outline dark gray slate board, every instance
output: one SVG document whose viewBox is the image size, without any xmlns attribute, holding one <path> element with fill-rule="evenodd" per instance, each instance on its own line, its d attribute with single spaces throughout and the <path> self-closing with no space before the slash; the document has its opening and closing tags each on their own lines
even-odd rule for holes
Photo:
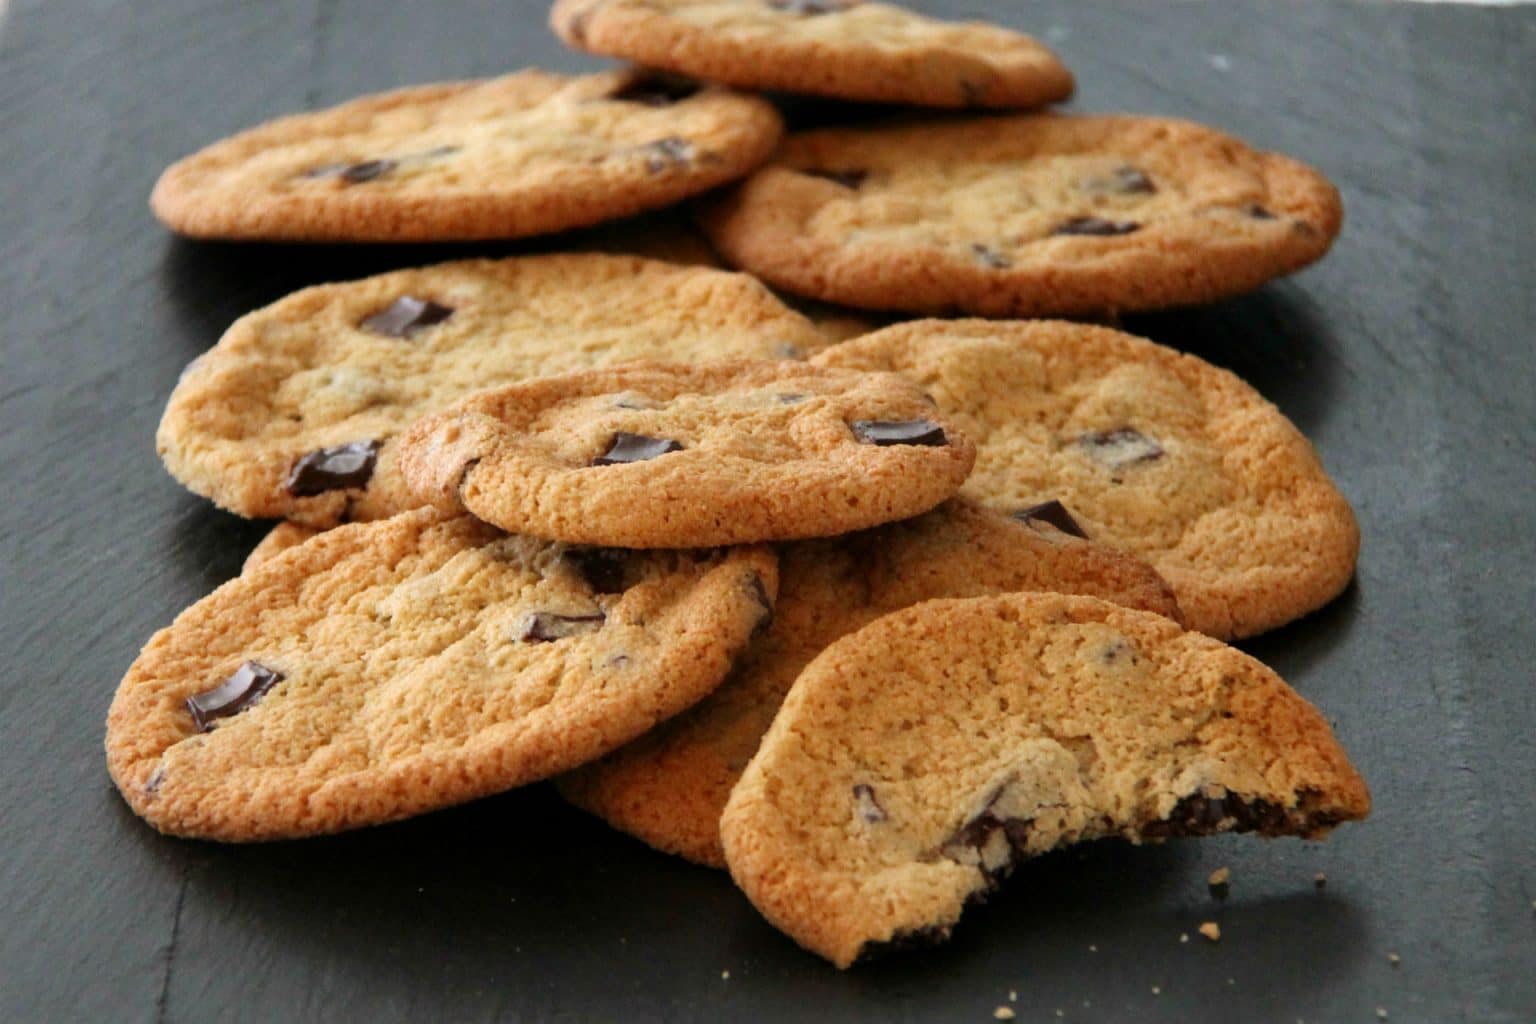
<svg viewBox="0 0 1536 1024">
<path fill-rule="evenodd" d="M 0 417 L 0 644 L 0 1017 L 4 1020 L 986 1020 L 1014 988 L 1019 1020 L 1368 1021 L 1536 1020 L 1536 712 L 1533 707 L 1536 462 L 1536 197 L 1536 9 L 1234 1 L 1170 5 L 954 0 L 926 10 L 991 17 L 1045 35 L 1080 73 L 1079 107 L 1190 115 L 1315 162 L 1343 186 L 1346 234 L 1328 261 L 1290 281 L 1215 308 L 1136 319 L 1128 326 L 1236 369 L 1280 404 L 1315 441 L 1362 516 L 1364 551 L 1357 584 L 1331 608 L 1250 646 L 1328 712 L 1375 790 L 1376 816 L 1321 846 L 1231 838 L 1142 849 L 1107 843 L 1023 868 L 993 904 L 970 913 L 951 947 L 841 974 L 800 952 L 761 921 L 723 877 L 652 853 L 568 809 L 542 786 L 399 826 L 309 843 L 231 849 L 161 838 L 132 818 L 109 785 L 101 756 L 102 720 L 116 681 L 150 633 L 234 572 L 264 528 L 227 517 L 177 487 L 156 463 L 151 433 L 179 369 L 240 314 L 301 285 L 454 255 L 467 250 L 237 247 L 178 243 L 154 225 L 143 202 L 160 167 L 203 143 L 266 117 L 408 82 L 488 74 L 527 63 L 572 70 L 593 64 L 560 50 L 528 0 L 387 4 L 332 0 L 255 3 L 14 0 L 0 34 Z M 1232 867 L 1233 897 L 1217 907 L 1204 891 L 1207 871 Z M 1223 925 L 1220 945 L 1179 941 L 1208 917 Z"/>
</svg>

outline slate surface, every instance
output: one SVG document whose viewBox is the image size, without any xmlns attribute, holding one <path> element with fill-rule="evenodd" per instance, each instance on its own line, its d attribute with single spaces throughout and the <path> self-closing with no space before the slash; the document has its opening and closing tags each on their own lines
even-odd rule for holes
<svg viewBox="0 0 1536 1024">
<path fill-rule="evenodd" d="M 1153 6 L 1064 0 L 926 3 L 925 10 L 994 17 L 1049 37 L 1080 74 L 1079 107 L 1190 115 L 1312 161 L 1343 186 L 1347 233 L 1326 263 L 1289 281 L 1216 308 L 1136 319 L 1128 326 L 1231 366 L 1271 397 L 1310 435 L 1360 512 L 1365 544 L 1357 584 L 1328 610 L 1250 645 L 1328 713 L 1375 790 L 1376 816 L 1321 846 L 1231 838 L 1142 849 L 1106 844 L 1031 864 L 988 907 L 971 911 L 950 948 L 839 974 L 782 940 L 719 876 L 649 852 L 567 808 L 541 786 L 419 821 L 324 841 L 231 849 L 160 838 L 127 813 L 104 774 L 101 723 L 116 681 L 150 633 L 234 572 L 264 527 L 227 517 L 177 487 L 156 463 L 151 433 L 179 369 L 238 315 L 301 285 L 437 258 L 444 250 L 246 248 L 178 243 L 153 224 L 143 200 L 165 162 L 262 118 L 408 82 L 486 74 L 525 64 L 581 69 L 542 28 L 542 5 L 518 0 L 385 4 L 335 0 L 250 4 L 16 0 L 0 29 L 0 482 L 0 644 L 0 1020 L 986 1020 L 1013 988 L 1020 1020 L 1367 1021 L 1529 1021 L 1536 1017 L 1536 717 L 1532 701 L 1536 382 L 1536 208 L 1529 169 L 1536 164 L 1536 10 L 1240 1 Z M 1233 868 L 1233 897 L 1214 906 L 1203 878 L 1220 864 Z M 1208 917 L 1223 925 L 1220 945 L 1178 941 Z"/>
</svg>

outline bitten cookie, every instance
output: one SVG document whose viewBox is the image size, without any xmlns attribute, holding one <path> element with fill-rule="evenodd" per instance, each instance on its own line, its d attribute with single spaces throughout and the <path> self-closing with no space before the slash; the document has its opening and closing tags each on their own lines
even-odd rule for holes
<svg viewBox="0 0 1536 1024">
<path fill-rule="evenodd" d="M 1317 172 L 1284 156 L 1256 151 L 1230 136 L 1190 122 L 1150 117 L 1082 115 L 1030 115 L 903 123 L 897 126 L 807 132 L 789 137 L 769 164 L 708 210 L 702 222 L 727 260 L 788 291 L 855 307 L 937 313 L 957 310 L 991 316 L 1078 316 L 1202 303 L 1244 292 L 1320 259 L 1339 231 L 1342 214 L 1338 190 Z"/>
<path fill-rule="evenodd" d="M 401 472 L 420 499 L 447 509 L 466 508 L 480 518 L 517 533 L 571 542 L 636 548 L 693 547 L 834 535 L 920 514 L 957 491 L 975 459 L 972 446 L 915 386 L 895 374 L 870 374 L 813 367 L 799 362 L 737 361 L 691 365 L 651 363 L 572 373 L 482 392 L 412 426 L 399 440 Z"/>
<path fill-rule="evenodd" d="M 505 534 L 468 517 L 444 519 L 429 509 L 385 521 L 341 527 L 273 557 L 200 601 L 152 638 L 123 679 L 109 713 L 106 743 L 111 775 L 134 810 L 163 832 L 232 842 L 327 833 L 397 819 L 497 792 L 574 767 L 631 739 L 701 698 L 722 679 L 734 658 L 769 615 L 777 581 L 774 555 L 762 548 L 701 552 L 584 551 Z"/>
<path fill-rule="evenodd" d="M 286 518 L 318 526 L 383 517 L 416 506 L 405 494 L 395 468 L 394 436 L 416 419 L 473 392 L 547 374 L 638 359 L 789 358 L 824 346 L 824 337 L 749 276 L 629 258 L 582 254 L 458 262 L 307 289 L 239 319 L 215 347 L 188 366 L 167 405 L 156 440 L 168 470 L 187 487 L 241 516 Z"/>
<path fill-rule="evenodd" d="M 1072 74 L 1051 51 L 1027 35 L 983 23 L 941 22 L 892 5 L 854 0 L 556 0 L 549 19 L 556 33 L 571 47 L 737 86 L 855 100 L 935 107 L 1034 108 L 1070 97 L 1074 86 Z"/>
<path fill-rule="evenodd" d="M 1354 512 L 1329 478 L 1308 441 L 1276 408 L 1236 376 L 1201 360 L 1114 330 L 1059 322 L 929 321 L 895 326 L 827 351 L 820 359 L 829 366 L 899 372 L 923 388 L 977 445 L 979 460 L 963 492 L 1006 513 L 1058 498 L 1091 537 L 1147 559 L 1172 585 L 1191 627 L 1219 638 L 1248 637 L 1300 617 L 1333 599 L 1350 582 L 1360 543 Z"/>
<path fill-rule="evenodd" d="M 1318 712 L 1260 662 L 1164 618 L 1090 598 L 1032 594 L 930 602 L 883 618 L 828 648 L 801 675 L 725 809 L 721 835 L 732 876 L 761 912 L 798 942 L 842 967 L 881 949 L 946 939 L 966 903 L 996 885 L 1017 861 L 1072 843 L 1113 835 L 1141 841 L 1235 831 L 1314 838 L 1369 813 L 1368 790 Z"/>
<path fill-rule="evenodd" d="M 679 83 L 636 71 L 617 71 L 574 78 L 530 70 L 495 79 L 419 86 L 355 100 L 333 108 L 278 119 L 207 147 L 166 169 L 150 197 L 153 211 L 169 228 L 192 237 L 302 241 L 429 241 L 510 238 L 564 230 L 662 207 L 741 176 L 766 159 L 783 130 L 778 114 L 765 101 L 718 88 Z"/>
<path fill-rule="evenodd" d="M 780 550 L 780 590 L 772 626 L 752 643 L 724 684 L 693 709 L 604 758 L 556 780 L 560 791 L 569 800 L 657 848 L 711 866 L 725 866 L 718 825 L 726 801 L 800 671 L 829 644 L 886 613 L 930 599 L 1032 590 L 1087 594 L 1176 618 L 1180 613 L 1168 585 L 1147 564 L 1114 549 L 1071 535 L 1071 521 L 1054 508 L 1015 520 L 961 499 L 952 499 L 924 516 L 842 537 L 784 545 Z"/>
</svg>

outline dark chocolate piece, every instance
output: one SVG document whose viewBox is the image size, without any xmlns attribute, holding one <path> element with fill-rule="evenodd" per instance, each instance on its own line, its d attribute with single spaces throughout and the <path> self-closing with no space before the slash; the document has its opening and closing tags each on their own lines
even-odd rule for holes
<svg viewBox="0 0 1536 1024">
<path fill-rule="evenodd" d="M 1166 819 L 1148 823 L 1139 830 L 1142 837 L 1159 839 L 1201 836 L 1225 831 L 1242 832 L 1256 831 L 1265 836 L 1299 835 L 1310 836 L 1324 832 L 1339 822 L 1336 815 L 1317 813 L 1313 808 L 1319 797 L 1315 792 L 1302 792 L 1296 808 L 1290 810 L 1262 799 L 1244 800 L 1231 794 L 1214 797 L 1196 793 L 1181 799 Z"/>
<path fill-rule="evenodd" d="M 951 937 L 952 926 L 928 926 L 922 928 L 897 932 L 887 941 L 868 941 L 861 946 L 856 959 L 861 962 L 880 958 L 892 954 L 931 948 L 947 941 Z"/>
<path fill-rule="evenodd" d="M 1136 166 L 1124 165 L 1114 170 L 1114 179 L 1118 191 L 1124 194 L 1155 194 L 1158 190 L 1154 182 L 1146 172 Z"/>
<path fill-rule="evenodd" d="M 697 82 L 677 76 L 650 73 L 637 76 L 608 96 L 612 100 L 636 103 L 653 107 L 665 107 L 686 99 L 697 93 L 701 87 Z"/>
<path fill-rule="evenodd" d="M 337 446 L 319 449 L 303 456 L 294 463 L 285 481 L 285 487 L 290 494 L 297 497 L 313 496 L 335 490 L 366 486 L 374 471 L 377 455 L 383 444 L 380 440 L 350 442 Z"/>
<path fill-rule="evenodd" d="M 146 796 L 154 796 L 162 786 L 167 774 L 165 767 L 162 765 L 155 768 L 144 784 L 143 790 Z"/>
<path fill-rule="evenodd" d="M 947 438 L 942 427 L 926 418 L 904 421 L 855 420 L 850 424 L 852 431 L 861 442 L 881 446 L 909 445 L 930 446 L 947 446 Z"/>
<path fill-rule="evenodd" d="M 752 595 L 762 609 L 762 613 L 753 631 L 752 636 L 756 637 L 767 631 L 772 624 L 774 617 L 774 603 L 770 598 L 761 576 L 754 571 L 751 575 L 749 585 L 752 591 Z"/>
<path fill-rule="evenodd" d="M 1111 430 L 1092 432 L 1079 436 L 1076 441 L 1091 457 L 1113 471 L 1160 458 L 1166 453 L 1159 444 L 1134 429 L 1126 427 Z"/>
<path fill-rule="evenodd" d="M 375 179 L 390 172 L 398 166 L 397 161 L 387 158 L 380 158 L 352 164 L 341 168 L 336 175 L 348 184 L 361 184 Z"/>
<path fill-rule="evenodd" d="M 1056 226 L 1050 233 L 1054 236 L 1117 236 L 1132 233 L 1140 229 L 1141 225 L 1133 221 L 1114 221 L 1092 216 L 1081 216 L 1072 218 Z"/>
<path fill-rule="evenodd" d="M 977 261 L 990 268 L 997 269 L 1005 269 L 1012 266 L 1011 260 L 986 245 L 979 243 L 972 243 L 971 249 Z"/>
<path fill-rule="evenodd" d="M 595 594 L 618 594 L 626 590 L 626 572 L 629 562 L 629 553 L 622 549 L 598 548 L 570 548 L 565 553 L 565 557 L 583 578 Z"/>
<path fill-rule="evenodd" d="M 601 627 L 607 617 L 600 611 L 592 614 L 570 616 L 547 612 L 535 612 L 527 616 L 519 640 L 530 642 L 551 642 L 595 631 Z"/>
<path fill-rule="evenodd" d="M 780 404 L 788 405 L 797 404 L 804 401 L 807 396 L 799 393 L 781 393 L 777 395 L 777 399 Z"/>
<path fill-rule="evenodd" d="M 593 459 L 592 466 L 602 466 L 633 463 L 650 460 L 665 454 L 682 450 L 684 446 L 675 440 L 650 437 L 626 432 L 619 432 L 614 435 L 607 451 Z"/>
<path fill-rule="evenodd" d="M 852 169 L 844 170 L 804 169 L 801 173 L 833 182 L 847 189 L 858 190 L 870 174 L 867 170 Z"/>
<path fill-rule="evenodd" d="M 1277 217 L 1264 206 L 1260 204 L 1250 204 L 1246 210 L 1247 215 L 1254 219 L 1261 220 L 1273 220 Z"/>
<path fill-rule="evenodd" d="M 843 11 L 855 5 L 859 0 L 767 0 L 769 6 L 790 13 L 803 16 L 814 16 Z"/>
<path fill-rule="evenodd" d="M 1057 500 L 1052 500 L 1014 512 L 1011 517 L 1027 524 L 1034 522 L 1044 522 L 1065 533 L 1084 539 L 1088 539 L 1088 535 L 1075 520 L 1063 504 Z"/>
<path fill-rule="evenodd" d="M 861 783 L 853 786 L 852 790 L 857 814 L 862 821 L 870 824 L 874 824 L 886 821 L 888 816 L 879 803 L 872 785 Z"/>
<path fill-rule="evenodd" d="M 695 150 L 691 141 L 678 136 L 669 136 L 638 146 L 638 151 L 645 154 L 646 168 L 649 173 L 658 174 L 672 168 L 683 167 L 689 164 L 694 158 Z"/>
<path fill-rule="evenodd" d="M 215 720 L 240 713 L 257 702 L 271 689 L 285 678 L 284 674 L 253 661 L 246 661 L 231 675 L 210 690 L 198 693 L 186 699 L 185 703 L 197 728 L 205 733 Z"/>
<path fill-rule="evenodd" d="M 426 328 L 441 323 L 453 315 L 455 309 L 429 300 L 420 299 L 410 296 L 401 296 L 388 306 L 364 319 L 359 325 L 362 329 L 390 337 L 409 339 Z"/>
</svg>

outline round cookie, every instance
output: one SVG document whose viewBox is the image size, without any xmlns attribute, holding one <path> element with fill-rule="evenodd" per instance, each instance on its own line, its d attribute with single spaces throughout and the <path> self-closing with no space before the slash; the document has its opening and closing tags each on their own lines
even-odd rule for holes
<svg viewBox="0 0 1536 1024">
<path fill-rule="evenodd" d="M 1235 138 L 1191 122 L 1149 117 L 1046 114 L 903 123 L 886 127 L 816 131 L 789 136 L 771 162 L 707 211 L 702 222 L 727 260 L 790 292 L 856 307 L 945 314 L 956 310 L 990 316 L 1089 316 L 1207 302 L 1244 292 L 1321 258 L 1340 229 L 1342 214 L 1338 191 L 1317 172 L 1284 156 L 1256 151 Z"/>
<path fill-rule="evenodd" d="M 885 617 L 829 647 L 802 673 L 725 809 L 720 828 L 732 877 L 769 920 L 807 948 L 844 967 L 873 952 L 946 939 L 966 904 L 996 885 L 1016 861 L 1073 843 L 1115 835 L 1135 842 L 1236 831 L 1315 838 L 1370 811 L 1368 790 L 1320 713 L 1257 660 L 1156 615 L 1085 597 L 1031 594 L 929 602 Z"/>
<path fill-rule="evenodd" d="M 724 684 L 691 710 L 608 756 L 558 778 L 557 787 L 567 799 L 655 847 L 713 867 L 726 866 L 719 838 L 720 815 L 731 792 L 801 670 L 829 644 L 890 612 L 930 599 L 1030 590 L 1087 594 L 1178 619 L 1180 612 L 1167 584 L 1146 564 L 1117 550 L 1065 533 L 1045 518 L 1014 519 L 985 509 L 965 499 L 952 499 L 926 515 L 847 536 L 785 545 L 780 550 L 780 588 L 772 626 L 749 647 Z"/>
<path fill-rule="evenodd" d="M 274 526 L 248 554 L 242 566 L 242 573 L 247 572 L 259 565 L 323 532 L 321 528 L 306 525 L 289 521 L 284 521 Z"/>
<path fill-rule="evenodd" d="M 637 736 L 710 692 L 769 613 L 776 586 L 775 556 L 763 547 L 704 552 L 589 552 L 504 534 L 469 517 L 445 519 L 429 509 L 332 530 L 267 560 L 191 607 L 151 639 L 120 684 L 108 718 L 106 744 L 111 775 L 134 811 L 165 833 L 231 841 L 297 837 L 386 822 L 497 792 L 574 767 Z"/>
<path fill-rule="evenodd" d="M 181 483 L 235 513 L 254 518 L 281 517 L 319 526 L 386 516 L 417 505 L 400 487 L 392 438 L 415 420 L 480 389 L 585 367 L 642 359 L 788 358 L 814 351 L 826 343 L 822 335 L 749 276 L 597 253 L 447 263 L 306 289 L 237 320 L 216 346 L 188 366 L 170 399 L 156 435 L 159 452 L 168 469 Z"/>
<path fill-rule="evenodd" d="M 895 326 L 826 351 L 819 359 L 829 366 L 898 372 L 920 385 L 978 446 L 977 465 L 963 492 L 1006 513 L 1058 498 L 1092 537 L 1148 560 L 1172 585 L 1192 628 L 1225 639 L 1254 635 L 1293 620 L 1329 602 L 1350 582 L 1358 552 L 1359 531 L 1351 508 L 1327 475 L 1311 445 L 1275 407 L 1233 374 L 1190 356 L 1108 328 L 1058 322 L 927 321 Z"/>
<path fill-rule="evenodd" d="M 920 514 L 956 492 L 973 464 L 974 450 L 918 389 L 897 375 L 824 369 L 802 363 L 737 360 L 693 365 L 646 363 L 572 373 L 480 393 L 413 425 L 399 440 L 401 472 L 420 499 L 447 509 L 462 509 L 512 532 L 570 542 L 635 548 L 696 547 L 834 535 Z"/>
<path fill-rule="evenodd" d="M 740 177 L 767 158 L 783 129 L 773 107 L 758 98 L 624 70 L 572 78 L 529 69 L 496 79 L 417 86 L 359 99 L 325 110 L 283 117 L 216 143 L 168 167 L 154 188 L 151 208 L 168 227 L 187 236 L 208 238 L 304 241 L 433 241 L 512 238 L 558 231 L 659 208 Z"/>
<path fill-rule="evenodd" d="M 1069 98 L 1074 88 L 1073 76 L 1051 51 L 1027 35 L 983 23 L 939 21 L 893 5 L 855 0 L 557 0 L 549 17 L 556 34 L 577 49 L 746 88 L 808 94 L 852 100 L 947 108 L 1032 108 Z"/>
</svg>

